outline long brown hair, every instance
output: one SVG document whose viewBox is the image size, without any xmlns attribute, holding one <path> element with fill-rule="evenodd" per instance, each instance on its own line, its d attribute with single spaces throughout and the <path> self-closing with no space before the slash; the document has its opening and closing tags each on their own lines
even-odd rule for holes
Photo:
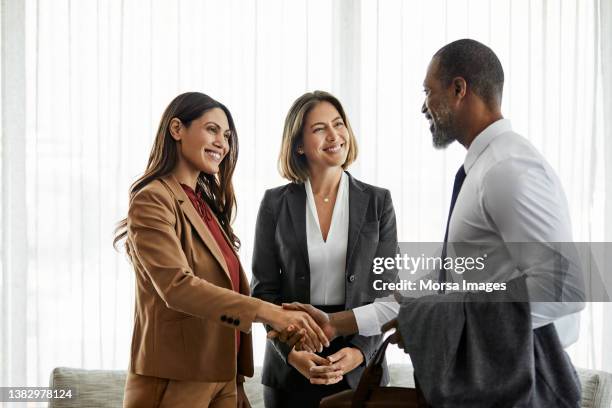
<svg viewBox="0 0 612 408">
<path fill-rule="evenodd" d="M 178 154 L 177 143 L 171 136 L 169 126 L 173 118 L 179 119 L 184 126 L 189 127 L 192 121 L 202 116 L 206 111 L 216 108 L 222 109 L 227 117 L 231 134 L 229 142 L 229 151 L 221 163 L 218 175 L 213 175 L 201 172 L 198 177 L 196 190 L 211 208 L 235 249 L 240 248 L 240 240 L 234 233 L 231 225 L 236 207 L 236 202 L 232 179 L 236 164 L 238 153 L 238 142 L 236 128 L 230 112 L 227 107 L 207 95 L 197 92 L 186 92 L 173 99 L 163 113 L 144 174 L 133 183 L 130 189 L 130 201 L 135 194 L 152 181 L 170 174 L 178 162 Z M 123 219 L 117 225 L 113 242 L 114 247 L 127 236 L 127 219 Z"/>
</svg>

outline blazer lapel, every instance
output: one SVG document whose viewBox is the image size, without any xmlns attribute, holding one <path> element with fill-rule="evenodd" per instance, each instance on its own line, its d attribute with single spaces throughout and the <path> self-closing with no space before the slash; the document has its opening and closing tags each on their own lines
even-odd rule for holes
<svg viewBox="0 0 612 408">
<path fill-rule="evenodd" d="M 287 199 L 290 215 L 293 225 L 296 240 L 304 258 L 306 267 L 306 271 L 310 271 L 307 245 L 306 226 L 306 193 L 304 184 L 293 184 L 291 187 L 291 191 Z"/>
<path fill-rule="evenodd" d="M 231 278 L 224 258 L 220 249 L 205 223 L 195 209 L 180 184 L 172 174 L 163 178 L 164 181 L 172 191 L 179 202 L 182 210 L 202 240 L 224 271 L 231 283 Z"/>
<path fill-rule="evenodd" d="M 349 179 L 349 226 L 347 247 L 346 270 L 349 271 L 350 262 L 364 222 L 367 209 L 369 202 L 369 195 L 364 191 L 363 187 L 359 185 L 351 175 L 347 172 Z"/>
<path fill-rule="evenodd" d="M 239 286 L 239 291 L 241 294 L 250 295 L 250 291 L 249 282 L 245 272 L 242 266 L 239 255 L 232 244 L 232 242 L 221 225 L 218 219 L 214 216 L 214 220 L 217 224 L 223 235 L 229 244 L 232 251 L 238 260 L 239 262 L 239 273 L 240 277 Z M 230 274 L 225 262 L 225 259 L 222 255 L 223 262 L 222 266 L 231 280 Z"/>
</svg>

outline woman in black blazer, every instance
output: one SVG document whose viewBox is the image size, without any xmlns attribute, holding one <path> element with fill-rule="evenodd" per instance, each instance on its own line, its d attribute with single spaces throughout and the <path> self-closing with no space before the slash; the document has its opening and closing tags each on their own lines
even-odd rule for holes
<svg viewBox="0 0 612 408">
<path fill-rule="evenodd" d="M 372 274 L 373 258 L 395 256 L 397 245 L 395 214 L 389 191 L 360 182 L 345 171 L 357 156 L 357 143 L 340 101 L 327 92 L 317 91 L 303 95 L 294 102 L 286 117 L 279 163 L 280 174 L 292 182 L 286 185 L 266 191 L 258 213 L 252 269 L 252 295 L 277 304 L 293 302 L 312 304 L 328 313 L 353 309 L 373 302 L 377 296 L 372 285 L 374 279 L 394 280 L 394 273 L 379 275 Z M 275 338 L 267 341 L 262 379 L 266 407 L 317 407 L 323 397 L 357 385 L 365 366 L 374 353 L 381 336 L 354 336 L 336 338 L 322 353 L 300 352 Z"/>
</svg>

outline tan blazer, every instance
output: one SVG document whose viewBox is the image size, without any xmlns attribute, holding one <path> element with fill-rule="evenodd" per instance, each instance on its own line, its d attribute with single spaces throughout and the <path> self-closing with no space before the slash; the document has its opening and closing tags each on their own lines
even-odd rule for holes
<svg viewBox="0 0 612 408">
<path fill-rule="evenodd" d="M 249 297 L 249 284 L 241 266 L 240 275 L 240 292 L 246 296 L 239 295 L 231 290 L 231 280 L 222 254 L 213 237 L 176 179 L 171 175 L 151 182 L 135 195 L 130 203 L 127 220 L 128 232 L 127 245 L 136 274 L 136 307 L 131 352 L 130 371 L 137 374 L 179 380 L 210 382 L 230 381 L 238 375 L 253 376 L 252 340 L 249 331 L 262 300 Z M 240 349 L 236 358 L 235 329 L 241 330 Z"/>
</svg>

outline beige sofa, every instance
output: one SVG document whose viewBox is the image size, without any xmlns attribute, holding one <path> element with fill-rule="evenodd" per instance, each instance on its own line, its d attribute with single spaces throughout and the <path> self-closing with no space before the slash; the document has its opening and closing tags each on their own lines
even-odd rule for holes
<svg viewBox="0 0 612 408">
<path fill-rule="evenodd" d="M 77 397 L 71 400 L 56 400 L 48 404 L 50 408 L 107 408 L 122 407 L 123 389 L 126 375 L 126 371 L 87 370 L 61 367 L 53 370 L 50 380 L 50 386 L 58 388 L 72 388 L 76 390 Z M 579 369 L 578 371 L 582 385 L 582 408 L 612 408 L 612 374 L 599 371 Z M 411 366 L 403 365 L 390 365 L 391 385 L 410 387 L 414 386 Z M 249 379 L 246 384 L 246 390 L 253 408 L 263 407 L 262 389 L 260 383 L 260 371 L 258 367 L 253 378 Z"/>
</svg>

